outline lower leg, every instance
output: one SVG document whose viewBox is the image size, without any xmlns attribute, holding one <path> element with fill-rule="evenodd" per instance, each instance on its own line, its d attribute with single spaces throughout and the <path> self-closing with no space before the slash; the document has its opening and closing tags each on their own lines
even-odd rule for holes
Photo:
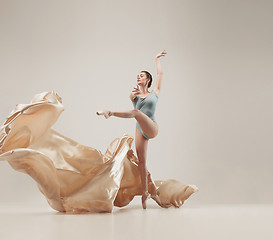
<svg viewBox="0 0 273 240">
<path fill-rule="evenodd" d="M 140 172 L 141 176 L 142 188 L 142 205 L 143 209 L 146 209 L 146 201 L 148 197 L 149 193 L 148 193 L 147 176 L 148 175 L 147 172 L 146 163 L 140 162 L 139 163 Z"/>
<path fill-rule="evenodd" d="M 114 116 L 124 118 L 134 118 L 135 116 L 135 111 L 133 110 L 130 110 L 126 111 L 117 111 L 119 112 L 115 111 L 111 111 L 111 115 Z"/>
<path fill-rule="evenodd" d="M 141 160 L 139 163 L 139 167 L 141 178 L 142 187 L 143 193 L 147 192 L 148 191 L 147 178 L 147 170 L 146 163 L 143 163 Z"/>
</svg>

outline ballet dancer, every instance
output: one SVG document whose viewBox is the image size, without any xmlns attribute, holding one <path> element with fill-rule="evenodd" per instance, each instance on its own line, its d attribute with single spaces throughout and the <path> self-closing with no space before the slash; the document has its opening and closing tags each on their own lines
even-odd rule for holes
<svg viewBox="0 0 273 240">
<path fill-rule="evenodd" d="M 161 87 L 162 75 L 163 75 L 161 65 L 159 58 L 166 55 L 166 51 L 164 50 L 155 57 L 157 69 L 157 80 L 154 88 L 150 93 L 148 90 L 152 83 L 152 76 L 149 72 L 145 71 L 141 71 L 137 76 L 137 85 L 130 94 L 130 98 L 133 104 L 134 109 L 126 111 L 116 111 L 104 110 L 96 112 L 98 116 L 99 115 L 103 115 L 107 119 L 112 116 L 123 118 L 135 118 L 137 122 L 136 124 L 135 141 L 135 147 L 139 162 L 139 166 L 143 191 L 142 196 L 142 205 L 143 209 L 146 209 L 146 200 L 151 197 L 148 192 L 147 177 L 147 170 L 146 163 L 148 140 L 156 137 L 158 133 L 159 128 L 154 116 L 155 111 L 157 102 Z"/>
</svg>

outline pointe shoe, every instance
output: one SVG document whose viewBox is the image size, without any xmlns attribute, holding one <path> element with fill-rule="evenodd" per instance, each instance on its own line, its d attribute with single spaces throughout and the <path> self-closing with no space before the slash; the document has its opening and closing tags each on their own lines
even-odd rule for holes
<svg viewBox="0 0 273 240">
<path fill-rule="evenodd" d="M 146 209 L 146 200 L 150 198 L 151 197 L 150 193 L 146 192 L 142 195 L 142 205 L 143 209 Z"/>
<path fill-rule="evenodd" d="M 103 116 L 107 119 L 112 115 L 111 111 L 107 110 L 104 111 L 102 110 L 98 111 L 95 113 L 98 115 L 105 115 Z"/>
</svg>

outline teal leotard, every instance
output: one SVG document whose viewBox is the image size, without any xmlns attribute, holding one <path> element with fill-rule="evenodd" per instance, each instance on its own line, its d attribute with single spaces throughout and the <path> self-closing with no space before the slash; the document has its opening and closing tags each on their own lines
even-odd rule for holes
<svg viewBox="0 0 273 240">
<path fill-rule="evenodd" d="M 149 95 L 144 98 L 141 98 L 137 95 L 134 100 L 133 103 L 133 105 L 135 109 L 139 109 L 141 111 L 149 117 L 156 123 L 157 123 L 155 119 L 154 112 L 155 114 L 156 105 L 158 100 L 158 96 L 155 94 L 153 90 L 152 90 Z M 144 134 L 137 121 L 136 126 L 136 128 L 139 129 L 143 136 L 147 139 L 150 139 Z"/>
</svg>

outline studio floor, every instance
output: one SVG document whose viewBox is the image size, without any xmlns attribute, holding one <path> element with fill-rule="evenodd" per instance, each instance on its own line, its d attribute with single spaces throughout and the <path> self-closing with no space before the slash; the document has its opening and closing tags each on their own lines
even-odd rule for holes
<svg viewBox="0 0 273 240">
<path fill-rule="evenodd" d="M 113 213 L 84 214 L 80 215 L 58 213 L 47 205 L 39 205 L 35 206 L 30 204 L 22 205 L 0 204 L 0 240 L 27 239 L 44 240 L 67 239 L 65 240 L 74 239 L 80 240 L 85 239 L 115 239 L 120 240 L 127 239 L 154 239 L 158 240 L 163 239 L 187 239 L 231 240 L 238 239 L 243 240 L 260 239 L 264 240 L 268 239 L 273 240 L 273 205 L 251 205 L 247 204 L 229 205 L 220 204 L 216 205 L 210 204 L 192 204 L 185 202 L 183 206 L 179 208 L 172 208 L 164 209 L 160 207 L 149 198 L 146 211 L 141 208 L 141 199 L 139 195 L 128 206 L 121 208 L 114 207 Z"/>
</svg>

